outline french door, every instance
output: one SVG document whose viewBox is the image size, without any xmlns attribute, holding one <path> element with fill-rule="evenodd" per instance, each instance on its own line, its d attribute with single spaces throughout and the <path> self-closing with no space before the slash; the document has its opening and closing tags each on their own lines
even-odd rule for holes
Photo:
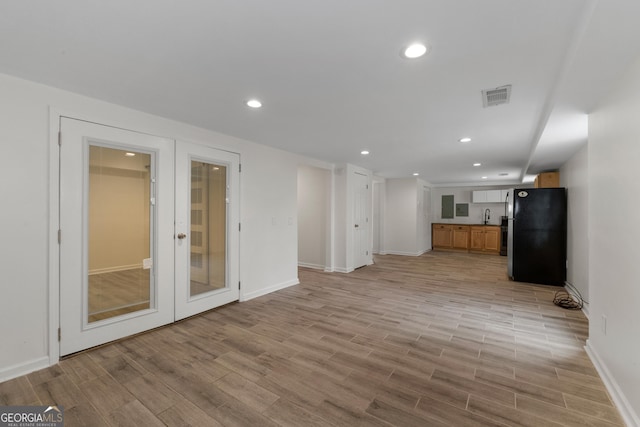
<svg viewBox="0 0 640 427">
<path fill-rule="evenodd" d="M 60 156 L 60 354 L 65 355 L 157 327 L 217 306 L 238 299 L 238 155 L 200 146 L 69 118 L 62 118 L 60 124 L 61 137 Z"/>
<path fill-rule="evenodd" d="M 239 190 L 239 155 L 199 145 L 179 142 L 176 146 L 176 234 L 175 245 L 176 267 L 175 290 L 175 306 L 176 320 L 184 318 L 239 299 L 239 279 L 238 275 L 239 251 Z"/>
</svg>

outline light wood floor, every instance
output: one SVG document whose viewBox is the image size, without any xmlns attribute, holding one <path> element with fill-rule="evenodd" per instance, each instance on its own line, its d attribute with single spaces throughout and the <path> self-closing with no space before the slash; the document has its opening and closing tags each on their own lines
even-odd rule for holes
<svg viewBox="0 0 640 427">
<path fill-rule="evenodd" d="M 88 275 L 89 301 L 88 299 L 89 323 L 149 308 L 150 294 L 150 270 L 139 268 L 112 272 Z"/>
<path fill-rule="evenodd" d="M 420 257 L 376 256 L 376 264 L 349 274 L 330 274 L 301 268 L 301 284 L 242 304 L 233 304 L 167 327 L 71 357 L 50 368 L 0 384 L 0 405 L 63 404 L 67 426 L 81 425 L 314 426 L 496 426 L 605 426 L 623 424 L 583 347 L 588 329 L 584 314 L 555 307 L 551 302 L 556 288 L 510 282 L 506 277 L 506 258 L 496 256 L 431 252 Z"/>
</svg>

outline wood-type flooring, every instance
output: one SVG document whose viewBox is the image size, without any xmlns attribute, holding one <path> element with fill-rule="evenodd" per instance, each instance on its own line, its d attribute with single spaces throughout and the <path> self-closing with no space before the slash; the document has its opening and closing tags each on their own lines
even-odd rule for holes
<svg viewBox="0 0 640 427">
<path fill-rule="evenodd" d="M 93 322 L 149 308 L 150 294 L 150 270 L 141 268 L 135 268 L 126 270 L 88 275 L 88 304 L 89 316 L 88 321 Z"/>
<path fill-rule="evenodd" d="M 0 405 L 63 405 L 66 426 L 112 426 L 401 426 L 617 426 L 624 425 L 595 369 L 583 349 L 589 326 L 583 313 L 553 306 L 552 299 L 557 288 L 511 282 L 506 277 L 506 258 L 497 256 L 432 252 L 419 257 L 377 256 L 374 264 L 346 274 L 300 269 L 300 284 L 247 302 L 228 305 L 193 318 L 64 359 L 58 365 L 0 384 Z"/>
</svg>

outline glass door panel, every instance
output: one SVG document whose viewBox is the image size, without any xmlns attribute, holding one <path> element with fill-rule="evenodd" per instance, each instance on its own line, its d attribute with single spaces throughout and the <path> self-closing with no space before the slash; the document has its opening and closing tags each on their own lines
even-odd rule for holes
<svg viewBox="0 0 640 427">
<path fill-rule="evenodd" d="M 191 160 L 191 192 L 190 265 L 190 296 L 192 297 L 226 287 L 226 265 L 227 191 L 227 167 L 223 165 Z"/>
<path fill-rule="evenodd" d="M 153 207 L 151 203 L 152 186 L 150 170 L 154 159 L 151 154 L 135 151 L 129 151 L 97 145 L 89 145 L 88 232 L 87 323 L 103 320 L 137 311 L 151 308 L 154 285 L 151 260 L 153 213 Z"/>
</svg>

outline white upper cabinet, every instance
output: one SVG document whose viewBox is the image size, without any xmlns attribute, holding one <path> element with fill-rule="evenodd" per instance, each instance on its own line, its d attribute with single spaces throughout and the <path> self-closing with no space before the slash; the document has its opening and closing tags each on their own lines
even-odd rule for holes
<svg viewBox="0 0 640 427">
<path fill-rule="evenodd" d="M 487 202 L 495 203 L 499 203 L 502 201 L 501 198 L 501 190 L 487 190 Z"/>
<path fill-rule="evenodd" d="M 485 203 L 487 202 L 486 197 L 487 199 L 486 191 L 482 191 L 478 190 L 472 192 L 472 202 L 475 203 Z"/>
<path fill-rule="evenodd" d="M 477 190 L 472 192 L 472 203 L 500 203 L 504 202 L 504 198 L 506 195 L 507 190 Z M 504 197 L 503 196 L 504 191 Z"/>
</svg>

